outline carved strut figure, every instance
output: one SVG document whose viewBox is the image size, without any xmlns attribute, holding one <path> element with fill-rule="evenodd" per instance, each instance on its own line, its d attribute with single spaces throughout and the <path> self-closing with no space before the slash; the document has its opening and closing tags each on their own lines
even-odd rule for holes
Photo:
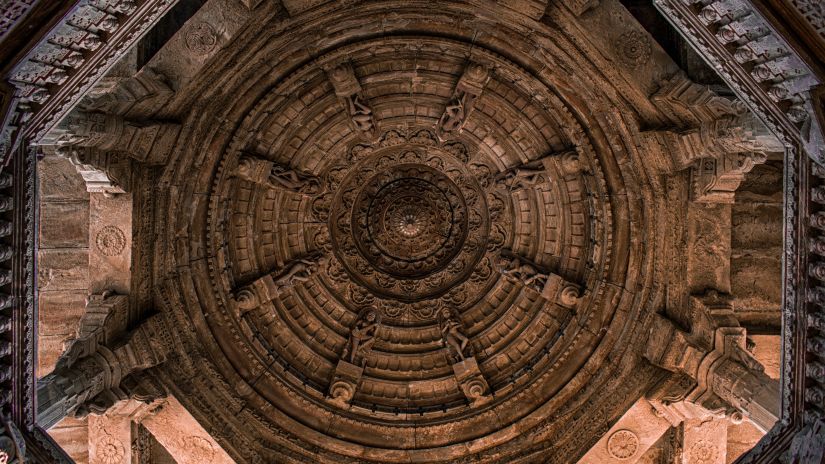
<svg viewBox="0 0 825 464">
<path fill-rule="evenodd" d="M 547 280 L 548 276 L 540 271 L 533 265 L 527 262 L 523 262 L 518 256 L 507 257 L 500 255 L 498 260 L 497 267 L 501 274 L 512 278 L 515 280 L 523 282 L 525 286 L 531 286 L 540 292 Z"/>
<path fill-rule="evenodd" d="M 371 109 L 365 104 L 360 101 L 360 97 L 356 94 L 347 99 L 348 103 L 350 116 L 358 129 L 364 132 L 371 132 L 374 128 Z"/>
<path fill-rule="evenodd" d="M 316 193 L 320 190 L 320 186 L 317 180 L 305 177 L 299 174 L 294 170 L 285 168 L 278 165 L 273 165 L 270 175 L 268 179 L 273 186 L 308 194 Z"/>
<path fill-rule="evenodd" d="M 465 94 L 451 101 L 446 107 L 445 112 L 442 116 L 440 122 L 440 127 L 443 132 L 451 132 L 459 128 L 463 123 L 466 116 L 465 107 L 465 98 L 468 94 Z"/>
<path fill-rule="evenodd" d="M 442 319 L 440 325 L 440 329 L 442 336 L 442 344 L 446 346 L 450 346 L 458 355 L 461 361 L 465 360 L 465 356 L 464 352 L 469 341 L 469 338 L 463 334 L 463 329 L 460 323 L 453 317 L 448 309 L 442 310 Z"/>
<path fill-rule="evenodd" d="M 543 168 L 527 166 L 524 166 L 507 171 L 501 178 L 501 181 L 511 189 L 532 187 L 539 184 L 546 182 L 546 173 Z"/>
<path fill-rule="evenodd" d="M 358 357 L 362 357 L 362 365 L 366 363 L 365 355 L 371 348 L 374 343 L 377 330 L 379 323 L 377 315 L 374 310 L 369 310 L 364 315 L 356 324 L 352 330 L 347 344 L 341 357 L 354 365 Z"/>
<path fill-rule="evenodd" d="M 279 291 L 294 286 L 296 283 L 308 281 L 312 275 L 319 271 L 321 265 L 326 259 L 322 257 L 317 259 L 301 258 L 290 263 L 289 266 L 276 276 L 274 280 L 275 284 Z"/>
</svg>

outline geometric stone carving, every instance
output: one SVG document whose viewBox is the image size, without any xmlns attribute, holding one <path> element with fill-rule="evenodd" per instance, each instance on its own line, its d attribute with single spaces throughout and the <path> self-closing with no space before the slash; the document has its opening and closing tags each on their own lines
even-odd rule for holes
<svg viewBox="0 0 825 464">
<path fill-rule="evenodd" d="M 444 140 L 450 134 L 460 133 L 463 126 L 474 108 L 476 100 L 480 96 L 491 76 L 490 69 L 480 64 L 470 63 L 459 80 L 452 97 L 447 104 L 446 108 L 437 125 L 436 133 L 440 140 Z"/>
</svg>

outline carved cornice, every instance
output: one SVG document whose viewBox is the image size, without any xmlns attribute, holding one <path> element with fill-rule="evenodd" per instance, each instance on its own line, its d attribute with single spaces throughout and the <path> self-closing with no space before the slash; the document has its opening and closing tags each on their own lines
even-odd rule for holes
<svg viewBox="0 0 825 464">
<path fill-rule="evenodd" d="M 810 156 L 820 163 L 825 161 L 825 149 L 821 144 L 821 130 L 812 115 L 810 91 L 822 82 L 788 44 L 747 0 L 694 1 L 668 0 L 655 0 L 655 5 L 710 65 L 715 69 L 742 101 L 774 131 L 786 145 L 802 143 Z"/>
</svg>

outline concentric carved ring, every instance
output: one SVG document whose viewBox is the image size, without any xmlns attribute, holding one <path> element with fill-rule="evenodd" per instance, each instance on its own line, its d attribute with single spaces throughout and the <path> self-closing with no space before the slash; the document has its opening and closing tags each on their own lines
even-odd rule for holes
<svg viewBox="0 0 825 464">
<path fill-rule="evenodd" d="M 489 231 L 489 216 L 483 194 L 476 182 L 457 159 L 432 147 L 416 147 L 412 145 L 402 145 L 379 151 L 353 167 L 343 182 L 333 203 L 330 228 L 336 254 L 354 280 L 377 295 L 404 301 L 417 301 L 442 294 L 467 277 L 484 253 Z"/>
</svg>

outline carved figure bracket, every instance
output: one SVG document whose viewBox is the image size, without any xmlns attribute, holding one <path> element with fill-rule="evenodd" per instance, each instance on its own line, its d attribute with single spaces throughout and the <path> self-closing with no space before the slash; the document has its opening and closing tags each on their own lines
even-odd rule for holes
<svg viewBox="0 0 825 464">
<path fill-rule="evenodd" d="M 490 69 L 480 64 L 470 63 L 459 80 L 454 92 L 447 104 L 445 110 L 437 124 L 436 132 L 439 139 L 444 140 L 450 134 L 460 133 L 469 116 L 473 110 L 477 99 L 482 93 L 491 76 Z"/>
<path fill-rule="evenodd" d="M 339 65 L 328 72 L 328 76 L 333 86 L 336 95 L 339 99 L 347 112 L 352 125 L 355 130 L 365 135 L 368 139 L 373 140 L 376 138 L 377 130 L 377 125 L 371 108 L 367 100 L 363 94 L 361 86 L 355 74 L 351 64 L 347 62 Z"/>
<path fill-rule="evenodd" d="M 323 192 L 323 184 L 319 178 L 249 154 L 243 154 L 239 159 L 235 173 L 238 177 L 253 183 L 263 185 L 278 190 L 288 191 L 306 195 L 315 195 Z"/>
</svg>

